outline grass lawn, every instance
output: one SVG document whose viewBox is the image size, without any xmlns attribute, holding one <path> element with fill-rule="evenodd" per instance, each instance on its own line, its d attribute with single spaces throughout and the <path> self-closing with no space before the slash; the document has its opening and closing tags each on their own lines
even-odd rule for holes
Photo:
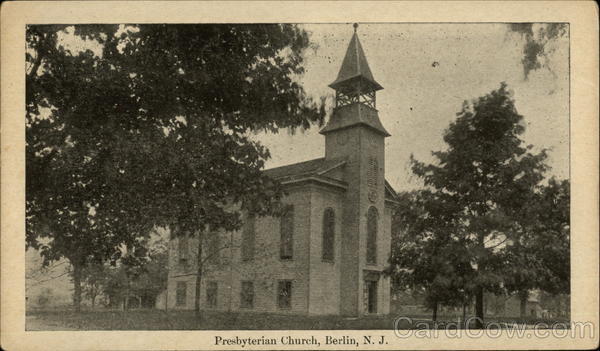
<svg viewBox="0 0 600 351">
<path fill-rule="evenodd" d="M 297 316 L 261 313 L 218 312 L 206 311 L 198 318 L 193 311 L 132 310 L 130 311 L 110 310 L 84 311 L 78 313 L 70 310 L 55 310 L 51 311 L 33 311 L 27 313 L 26 324 L 26 330 L 237 330 L 317 330 L 340 329 L 356 330 L 375 329 L 393 329 L 396 315 L 373 316 L 358 318 L 347 318 L 336 316 Z M 400 328 L 409 328 L 408 323 L 404 323 Z"/>
<path fill-rule="evenodd" d="M 333 330 L 393 330 L 397 315 L 369 316 L 358 318 L 348 318 L 337 316 L 310 316 L 257 313 L 224 312 L 204 311 L 198 318 L 193 311 L 132 310 L 127 312 L 119 310 L 102 310 L 77 312 L 65 309 L 66 310 L 36 311 L 27 312 L 26 325 L 26 330 L 182 330 Z M 413 321 L 412 325 L 405 321 L 399 324 L 400 329 L 431 327 L 433 323 L 427 316 L 409 316 Z M 554 321 L 544 320 L 529 320 L 517 321 L 505 318 L 487 319 L 486 322 L 506 322 L 511 324 L 515 322 L 529 324 L 537 322 L 544 322 L 551 326 Z M 438 323 L 438 328 L 444 328 L 444 322 L 456 322 L 455 318 L 440 316 Z"/>
</svg>

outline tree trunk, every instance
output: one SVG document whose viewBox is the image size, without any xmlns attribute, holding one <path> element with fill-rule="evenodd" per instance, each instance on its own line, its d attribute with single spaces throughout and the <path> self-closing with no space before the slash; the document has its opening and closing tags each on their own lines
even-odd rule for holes
<svg viewBox="0 0 600 351">
<path fill-rule="evenodd" d="M 483 327 L 484 315 L 484 297 L 483 295 L 484 291 L 482 287 L 478 287 L 476 291 L 475 298 L 476 296 L 475 317 L 476 315 L 475 324 L 475 328 L 478 329 L 482 329 Z"/>
<path fill-rule="evenodd" d="M 527 308 L 528 291 L 524 290 L 519 292 L 520 306 L 520 316 L 522 319 L 526 318 L 527 315 L 526 306 Z"/>
<path fill-rule="evenodd" d="M 129 309 L 129 305 L 130 289 L 130 283 L 128 274 L 125 274 L 126 283 L 125 298 L 123 305 L 123 310 L 126 311 Z"/>
<path fill-rule="evenodd" d="M 95 307 L 95 301 L 96 297 L 95 295 L 91 297 L 91 308 L 94 309 Z"/>
<path fill-rule="evenodd" d="M 198 233 L 198 238 L 197 261 L 197 270 L 195 286 L 195 300 L 194 309 L 197 316 L 201 315 L 200 314 L 200 303 L 201 283 L 202 269 L 203 263 L 202 259 L 204 231 L 200 230 Z"/>
<path fill-rule="evenodd" d="M 81 303 L 82 289 L 81 284 L 82 268 L 81 264 L 72 261 L 73 269 L 73 281 L 74 287 L 73 304 L 76 311 L 79 312 L 81 311 Z"/>
<path fill-rule="evenodd" d="M 168 311 L 168 293 L 169 285 L 167 282 L 167 286 L 165 292 L 165 311 Z"/>
<path fill-rule="evenodd" d="M 467 302 L 464 302 L 462 308 L 462 322 L 464 326 L 466 319 Z"/>
<path fill-rule="evenodd" d="M 484 322 L 484 290 L 483 286 L 477 286 L 475 290 L 475 329 L 483 329 Z M 478 244 L 479 248 L 483 253 L 485 250 L 485 235 L 481 231 L 478 235 Z M 483 259 L 479 259 L 477 263 L 477 273 L 480 277 L 485 274 L 485 269 Z"/>
<path fill-rule="evenodd" d="M 432 318 L 433 322 L 436 322 L 437 320 L 438 305 L 437 300 L 435 303 L 434 301 L 433 309 L 433 313 Z"/>
</svg>

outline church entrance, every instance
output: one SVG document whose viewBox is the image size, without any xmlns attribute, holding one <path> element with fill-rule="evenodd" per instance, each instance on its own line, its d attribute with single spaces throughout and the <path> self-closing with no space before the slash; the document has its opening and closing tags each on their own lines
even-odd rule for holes
<svg viewBox="0 0 600 351">
<path fill-rule="evenodd" d="M 364 273 L 364 311 L 369 314 L 377 314 L 378 296 L 378 286 L 380 276 L 380 272 L 376 271 L 365 270 Z"/>
<path fill-rule="evenodd" d="M 367 300 L 367 310 L 369 314 L 373 314 L 377 313 L 377 281 L 368 281 L 367 284 L 368 295 Z"/>
</svg>

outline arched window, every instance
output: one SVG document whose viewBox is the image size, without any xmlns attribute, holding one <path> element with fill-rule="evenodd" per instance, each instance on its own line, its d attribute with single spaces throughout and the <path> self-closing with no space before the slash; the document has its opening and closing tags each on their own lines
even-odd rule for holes
<svg viewBox="0 0 600 351">
<path fill-rule="evenodd" d="M 328 208 L 324 210 L 323 220 L 322 243 L 322 259 L 326 261 L 334 261 L 335 233 L 335 214 L 333 208 Z"/>
<path fill-rule="evenodd" d="M 367 215 L 367 263 L 376 264 L 377 262 L 377 243 L 378 221 L 378 217 L 379 217 L 377 209 L 374 207 L 369 207 Z"/>
</svg>

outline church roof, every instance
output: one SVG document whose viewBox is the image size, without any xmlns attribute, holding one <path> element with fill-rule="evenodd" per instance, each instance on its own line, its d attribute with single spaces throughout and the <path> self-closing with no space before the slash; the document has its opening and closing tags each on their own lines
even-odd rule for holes
<svg viewBox="0 0 600 351">
<path fill-rule="evenodd" d="M 326 160 L 324 157 L 279 167 L 268 169 L 264 171 L 269 177 L 276 178 L 291 177 L 303 175 L 317 174 L 334 166 L 340 163 L 340 160 Z"/>
<path fill-rule="evenodd" d="M 350 127 L 356 125 L 361 124 L 369 127 L 380 134 L 386 137 L 391 136 L 384 127 L 374 110 L 361 104 L 353 104 L 351 105 L 347 105 L 337 109 L 336 113 L 332 114 L 327 124 L 318 132 L 321 134 L 326 134 L 332 131 Z"/>
<path fill-rule="evenodd" d="M 284 166 L 268 169 L 263 172 L 270 177 L 283 182 L 304 179 L 310 179 L 321 182 L 328 183 L 331 185 L 343 188 L 347 185 L 346 183 L 334 178 L 328 177 L 325 174 L 332 170 L 344 165 L 346 163 L 345 159 L 334 159 L 328 160 L 323 157 Z M 385 192 L 386 200 L 389 200 L 393 202 L 397 201 L 397 194 L 387 180 L 385 180 Z"/>
<path fill-rule="evenodd" d="M 344 59 L 336 80 L 328 86 L 334 89 L 338 89 L 344 86 L 360 81 L 366 83 L 370 90 L 380 90 L 384 88 L 376 82 L 369 67 L 366 57 L 357 35 L 356 30 L 347 49 Z"/>
</svg>

